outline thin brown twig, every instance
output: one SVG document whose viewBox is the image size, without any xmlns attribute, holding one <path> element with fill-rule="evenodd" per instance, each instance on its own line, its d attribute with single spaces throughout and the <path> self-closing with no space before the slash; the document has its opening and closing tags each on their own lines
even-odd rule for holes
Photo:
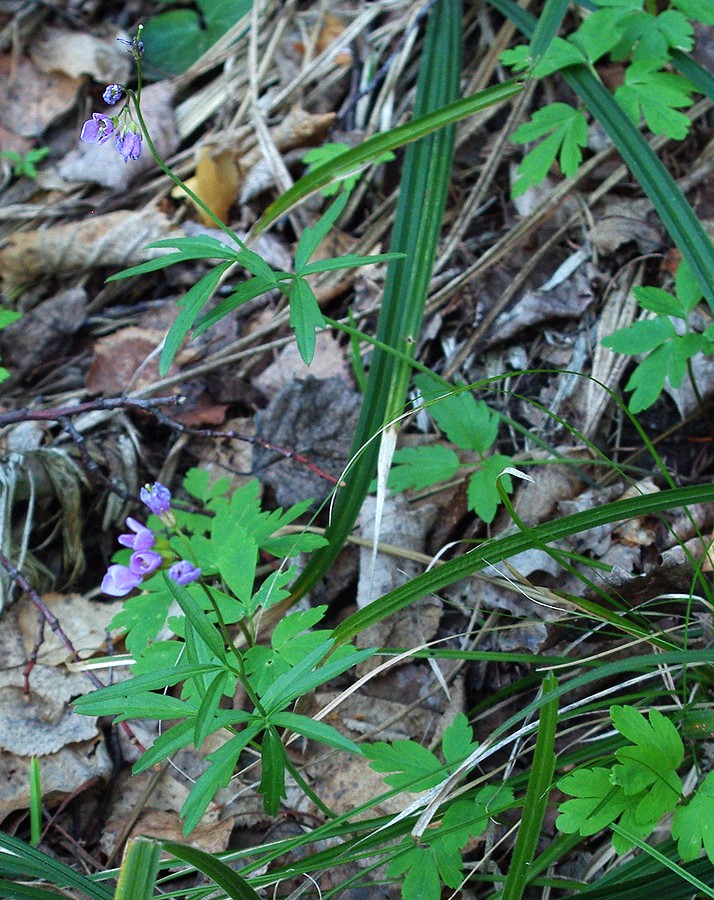
<svg viewBox="0 0 714 900">
<path fill-rule="evenodd" d="M 0 565 L 23 592 L 29 596 L 39 613 L 72 657 L 76 656 L 77 652 L 69 638 L 62 628 L 57 618 L 46 605 L 37 592 L 22 574 L 0 549 Z M 23 692 L 25 696 L 29 696 L 29 677 L 36 663 L 38 654 L 42 643 L 38 638 L 23 672 L 24 678 Z M 121 725 L 130 741 L 143 751 L 146 749 L 141 745 L 133 731 L 125 721 Z M 106 686 L 90 670 L 84 670 L 85 675 L 98 690 Z"/>
</svg>

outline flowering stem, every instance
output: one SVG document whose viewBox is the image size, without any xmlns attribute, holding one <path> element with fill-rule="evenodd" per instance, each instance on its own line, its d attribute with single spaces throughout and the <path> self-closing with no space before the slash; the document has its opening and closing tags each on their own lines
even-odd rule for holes
<svg viewBox="0 0 714 900">
<path fill-rule="evenodd" d="M 137 67 L 137 86 L 135 91 L 127 90 L 128 99 L 133 105 L 136 117 L 150 152 L 154 159 L 161 169 L 215 224 L 221 230 L 243 250 L 249 249 L 245 244 L 230 227 L 223 222 L 184 182 L 184 181 L 171 170 L 160 155 L 153 142 L 141 111 L 142 67 L 141 54 L 135 56 Z"/>
</svg>

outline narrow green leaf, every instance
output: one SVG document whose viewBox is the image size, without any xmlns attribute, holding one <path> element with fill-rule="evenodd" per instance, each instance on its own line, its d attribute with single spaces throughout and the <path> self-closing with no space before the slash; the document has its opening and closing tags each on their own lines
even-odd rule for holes
<svg viewBox="0 0 714 900">
<path fill-rule="evenodd" d="M 518 79 L 512 79 L 423 114 L 416 114 L 410 122 L 374 136 L 306 175 L 270 205 L 255 227 L 257 233 L 261 233 L 290 209 L 310 194 L 328 185 L 333 181 L 346 176 L 373 161 L 386 151 L 393 150 L 448 127 L 480 110 L 512 98 L 523 89 L 523 83 Z"/>
<path fill-rule="evenodd" d="M 273 278 L 269 280 L 261 277 L 253 277 L 237 286 L 237 288 L 213 309 L 206 313 L 198 320 L 194 329 L 194 336 L 198 336 L 235 309 L 247 302 L 275 288 L 276 284 Z"/>
<path fill-rule="evenodd" d="M 68 887 L 77 890 L 93 900 L 114 900 L 114 891 L 95 882 L 48 855 L 32 847 L 15 837 L 0 831 L 0 857 L 0 873 L 7 875 L 15 875 L 23 878 L 42 880 L 62 888 Z"/>
<path fill-rule="evenodd" d="M 295 273 L 299 275 L 306 274 L 305 267 L 310 259 L 329 232 L 333 227 L 344 210 L 350 195 L 345 191 L 338 196 L 313 226 L 305 228 L 298 242 L 295 252 Z"/>
<path fill-rule="evenodd" d="M 529 881 L 529 869 L 534 858 L 538 842 L 541 835 L 556 761 L 554 746 L 557 724 L 558 702 L 557 697 L 545 702 L 541 709 L 537 737 L 520 825 L 503 892 L 503 900 L 520 900 Z M 557 685 L 557 680 L 550 672 L 543 682 L 542 695 L 548 699 Z"/>
<path fill-rule="evenodd" d="M 129 697 L 146 691 L 159 690 L 197 676 L 216 672 L 219 668 L 214 665 L 199 665 L 181 664 L 170 668 L 161 670 L 132 678 L 130 681 L 118 683 L 78 698 L 72 702 L 76 710 L 84 714 L 86 708 L 94 705 L 98 699 L 102 702 Z"/>
<path fill-rule="evenodd" d="M 194 745 L 199 751 L 206 738 L 211 732 L 213 723 L 217 712 L 228 677 L 228 673 L 224 671 L 216 675 L 208 687 L 203 697 L 195 720 L 194 737 Z"/>
<path fill-rule="evenodd" d="M 610 502 L 598 507 L 543 523 L 526 534 L 520 533 L 482 543 L 469 552 L 427 572 L 386 594 L 340 623 L 332 634 L 337 643 L 347 641 L 368 627 L 399 611 L 417 600 L 495 563 L 532 548 L 535 536 L 539 544 L 547 544 L 597 526 L 648 515 L 697 503 L 714 502 L 714 484 L 703 484 L 665 490 L 655 494 Z"/>
<path fill-rule="evenodd" d="M 197 780 L 183 806 L 181 812 L 184 819 L 183 832 L 187 835 L 196 827 L 218 789 L 227 786 L 233 774 L 240 756 L 244 749 L 257 735 L 262 729 L 262 723 L 252 723 L 217 750 L 208 755 L 209 766 Z"/>
<path fill-rule="evenodd" d="M 216 856 L 194 847 L 189 846 L 170 841 L 162 841 L 163 849 L 177 858 L 187 863 L 203 873 L 233 900 L 260 900 L 260 897 L 240 874 Z"/>
<path fill-rule="evenodd" d="M 169 756 L 188 746 L 191 742 L 194 731 L 194 721 L 190 719 L 178 724 L 158 736 L 150 748 L 146 750 L 132 768 L 132 774 L 138 774 L 152 767 Z"/>
<path fill-rule="evenodd" d="M 161 854 L 161 845 L 159 841 L 153 838 L 142 836 L 130 838 L 126 846 L 121 864 L 115 896 L 115 900 L 152 900 Z"/>
<path fill-rule="evenodd" d="M 324 328 L 326 324 L 314 293 L 306 280 L 298 276 L 289 287 L 290 311 L 290 325 L 294 328 L 297 345 L 301 356 L 306 365 L 310 365 L 314 356 L 316 341 L 315 330 Z"/>
<path fill-rule="evenodd" d="M 181 311 L 168 332 L 161 353 L 159 363 L 159 373 L 162 377 L 166 375 L 174 358 L 186 336 L 193 326 L 201 311 L 212 295 L 222 276 L 232 263 L 226 262 L 214 268 L 193 285 L 180 301 Z"/>
<path fill-rule="evenodd" d="M 285 782 L 285 750 L 275 728 L 271 726 L 265 731 L 261 746 L 261 779 L 258 790 L 263 797 L 265 811 L 272 817 L 278 815 L 281 800 L 287 796 Z"/>
<path fill-rule="evenodd" d="M 208 619 L 199 605 L 185 587 L 178 584 L 164 574 L 164 578 L 168 588 L 195 630 L 211 653 L 221 661 L 226 662 L 226 652 L 223 641 L 218 632 Z"/>
<path fill-rule="evenodd" d="M 329 271 L 347 269 L 397 260 L 405 258 L 406 254 L 390 252 L 365 256 L 354 254 L 348 254 L 338 257 L 312 262 L 303 267 L 300 274 L 307 275 Z"/>
<path fill-rule="evenodd" d="M 283 727 L 319 742 L 353 753 L 361 754 L 361 749 L 358 745 L 344 736 L 335 728 L 323 722 L 314 720 L 302 715 L 288 712 L 279 712 L 272 717 L 273 724 L 277 727 Z"/>
<path fill-rule="evenodd" d="M 29 781 L 30 789 L 30 815 L 31 837 L 30 842 L 33 847 L 37 847 L 41 840 L 42 826 L 42 793 L 40 763 L 38 757 L 32 756 L 30 759 L 30 777 Z"/>
<path fill-rule="evenodd" d="M 348 475 L 348 488 L 338 493 L 327 537 L 330 545 L 314 554 L 293 589 L 298 597 L 327 571 L 350 533 L 376 471 L 379 443 L 374 436 L 402 411 L 412 372 L 408 357 L 412 355 L 419 335 L 450 181 L 455 135 L 452 116 L 456 109 L 463 113 L 469 106 L 453 105 L 443 108 L 459 95 L 462 11 L 459 0 L 439 0 L 430 11 L 418 75 L 414 121 L 372 141 L 368 150 L 380 152 L 426 134 L 406 149 L 390 251 L 407 254 L 407 259 L 389 262 L 377 329 L 378 342 L 408 355 L 406 360 L 376 346 L 371 361 L 367 386 L 351 451 L 357 458 Z M 318 176 L 322 168 L 312 174 L 313 181 L 295 185 L 295 193 L 282 199 L 287 203 L 301 195 L 307 183 L 310 189 L 325 186 Z M 366 152 L 363 144 L 353 161 Z M 273 213 L 270 209 L 262 222 L 268 221 Z M 512 83 L 507 91 L 518 92 Z M 432 125 L 440 130 L 429 133 Z M 391 146 L 384 146 L 383 136 Z"/>
</svg>

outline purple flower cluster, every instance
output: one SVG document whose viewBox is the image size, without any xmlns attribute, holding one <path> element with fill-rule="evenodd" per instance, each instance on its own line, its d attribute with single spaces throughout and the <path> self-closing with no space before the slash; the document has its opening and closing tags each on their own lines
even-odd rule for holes
<svg viewBox="0 0 714 900">
<path fill-rule="evenodd" d="M 101 589 L 105 594 L 115 597 L 125 596 L 140 585 L 145 578 L 170 562 L 167 575 L 177 584 L 184 585 L 197 581 L 201 574 L 201 569 L 189 561 L 182 559 L 174 562 L 175 556 L 170 549 L 156 550 L 157 539 L 153 531 L 132 517 L 127 517 L 126 523 L 131 532 L 119 536 L 118 541 L 121 545 L 133 550 L 128 566 L 117 564 L 110 565 L 102 581 Z M 141 489 L 140 497 L 151 512 L 160 517 L 165 524 L 171 527 L 175 526 L 175 519 L 170 507 L 171 497 L 170 491 L 158 481 Z"/>
<path fill-rule="evenodd" d="M 129 159 L 138 160 L 142 149 L 142 137 L 133 121 L 131 121 L 129 108 L 127 104 L 117 115 L 111 116 L 101 113 L 93 113 L 92 118 L 84 123 L 80 135 L 80 140 L 89 143 L 105 144 L 113 135 L 115 147 L 126 163 Z M 103 98 L 108 105 L 115 105 L 124 95 L 125 91 L 122 85 L 110 83 L 104 91 Z M 120 124 L 122 118 L 129 121 Z"/>
</svg>

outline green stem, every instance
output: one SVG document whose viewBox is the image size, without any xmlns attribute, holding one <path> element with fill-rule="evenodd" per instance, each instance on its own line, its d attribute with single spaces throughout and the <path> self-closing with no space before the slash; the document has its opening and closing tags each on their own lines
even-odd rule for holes
<svg viewBox="0 0 714 900">
<path fill-rule="evenodd" d="M 328 818 L 333 819 L 337 818 L 337 814 L 330 809 L 310 787 L 289 758 L 287 751 L 285 749 L 284 754 L 285 764 L 286 768 L 301 789 L 309 798 Z"/>
<path fill-rule="evenodd" d="M 137 120 L 147 143 L 150 152 L 157 164 L 173 183 L 181 189 L 205 214 L 221 230 L 243 250 L 248 250 L 246 245 L 229 226 L 224 223 L 167 165 L 156 149 L 141 111 L 142 69 L 141 56 L 137 55 L 136 59 L 137 65 L 137 87 L 135 91 L 128 90 L 127 94 L 133 105 Z"/>
</svg>

